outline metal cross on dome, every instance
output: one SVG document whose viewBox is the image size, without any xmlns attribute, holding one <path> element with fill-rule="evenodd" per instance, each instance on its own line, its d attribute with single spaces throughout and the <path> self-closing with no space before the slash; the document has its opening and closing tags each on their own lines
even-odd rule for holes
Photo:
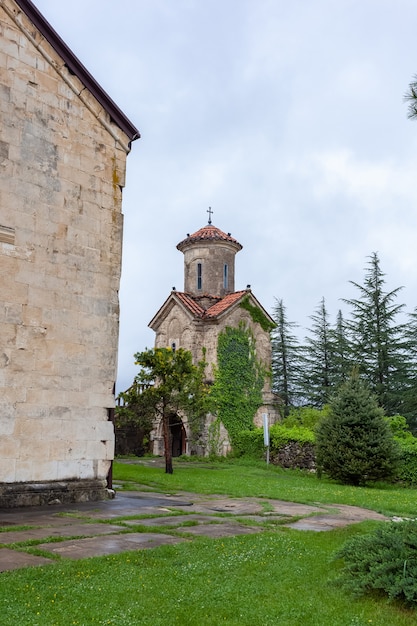
<svg viewBox="0 0 417 626">
<path fill-rule="evenodd" d="M 212 223 L 211 217 L 214 212 L 211 208 L 210 206 L 209 209 L 208 208 L 207 213 L 209 213 L 209 215 L 208 224 L 211 225 Z"/>
</svg>

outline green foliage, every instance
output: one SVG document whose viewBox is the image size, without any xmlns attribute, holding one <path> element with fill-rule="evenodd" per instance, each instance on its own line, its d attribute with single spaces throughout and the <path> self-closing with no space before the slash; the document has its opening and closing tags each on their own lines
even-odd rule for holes
<svg viewBox="0 0 417 626">
<path fill-rule="evenodd" d="M 233 451 L 236 456 L 242 456 L 261 459 L 265 451 L 263 429 L 259 428 L 251 430 L 244 430 L 239 432 L 235 437 Z"/>
<path fill-rule="evenodd" d="M 399 453 L 391 431 L 375 399 L 360 379 L 358 375 L 354 373 L 331 402 L 329 416 L 321 421 L 316 430 L 316 458 L 319 477 L 323 471 L 331 477 L 347 484 L 360 485 L 372 481 L 391 478 L 395 475 Z"/>
<path fill-rule="evenodd" d="M 217 368 L 215 372 L 215 380 L 210 393 L 213 411 L 219 418 L 227 430 L 233 447 L 237 435 L 240 431 L 254 428 L 253 419 L 257 410 L 262 404 L 262 390 L 266 374 L 264 367 L 256 358 L 254 337 L 251 331 L 241 324 L 236 328 L 228 327 L 219 335 L 217 353 Z"/>
<path fill-rule="evenodd" d="M 342 586 L 358 595 L 370 592 L 381 592 L 388 595 L 390 599 L 396 599 L 415 606 L 417 602 L 417 521 L 407 521 L 386 523 L 378 528 L 374 533 L 355 537 L 348 541 L 336 555 L 344 560 L 344 570 L 341 576 Z"/>
<path fill-rule="evenodd" d="M 386 417 L 385 419 L 389 425 L 390 429 L 393 434 L 397 439 L 408 440 L 413 440 L 414 438 L 408 426 L 407 420 L 404 416 L 396 414 L 396 415 Z"/>
<path fill-rule="evenodd" d="M 330 409 L 329 405 L 324 405 L 322 409 L 307 406 L 305 407 L 292 408 L 288 417 L 283 420 L 282 425 L 289 428 L 295 426 L 300 426 L 314 431 L 321 420 L 329 415 Z"/>
<path fill-rule="evenodd" d="M 398 473 L 398 479 L 409 485 L 417 485 L 417 439 L 412 436 L 409 438 L 396 438 L 400 453 L 400 457 Z"/>
<path fill-rule="evenodd" d="M 259 323 L 262 328 L 265 332 L 270 332 L 274 328 L 274 324 L 272 324 L 265 314 L 258 306 L 252 305 L 250 301 L 249 296 L 245 296 L 240 303 L 240 307 L 248 311 L 254 323 Z"/>
<path fill-rule="evenodd" d="M 402 392 L 407 386 L 406 360 L 404 354 L 404 337 L 405 325 L 395 323 L 398 315 L 405 305 L 394 303 L 402 287 L 397 288 L 389 292 L 384 291 L 385 275 L 381 270 L 379 257 L 377 253 L 373 253 L 370 258 L 363 285 L 350 281 L 358 290 L 361 298 L 356 299 L 344 300 L 352 308 L 352 317 L 349 327 L 353 361 L 377 398 L 379 405 L 384 408 L 386 414 L 391 415 L 395 413 L 400 409 Z"/>
<path fill-rule="evenodd" d="M 320 408 L 329 401 L 335 385 L 335 360 L 334 356 L 335 350 L 329 317 L 324 298 L 323 297 L 315 313 L 311 318 L 313 324 L 309 335 L 306 339 L 306 344 L 304 348 L 303 390 L 307 403 L 317 408 Z"/>
<path fill-rule="evenodd" d="M 191 352 L 180 348 L 174 351 L 170 348 L 155 348 L 134 354 L 136 365 L 140 365 L 141 369 L 135 379 L 135 384 L 142 388 L 142 400 L 162 421 L 163 425 L 166 473 L 173 473 L 172 458 L 172 447 L 170 427 L 170 418 L 182 412 L 189 414 L 197 418 L 206 413 L 208 388 L 203 382 L 204 378 L 205 362 L 201 361 L 197 365 L 193 365 Z"/>
<path fill-rule="evenodd" d="M 315 438 L 314 434 L 309 428 L 305 428 L 301 426 L 286 427 L 280 424 L 276 424 L 270 427 L 270 439 L 271 451 L 277 451 L 290 442 L 298 442 L 301 446 L 307 443 L 315 443 Z"/>
<path fill-rule="evenodd" d="M 139 385 L 133 384 L 129 389 L 119 394 L 118 399 L 123 403 L 116 407 L 115 414 L 115 427 L 116 439 L 125 431 L 136 432 L 137 440 L 143 454 L 153 425 L 154 413 L 153 407 L 147 402 L 147 396 L 141 393 L 142 389 Z"/>
<path fill-rule="evenodd" d="M 287 319 L 286 309 L 282 299 L 277 301 L 274 310 L 274 318 L 276 325 L 271 334 L 273 390 L 280 398 L 280 408 L 281 416 L 284 417 L 288 415 L 292 406 L 298 404 L 300 395 L 300 382 L 302 371 L 302 361 L 301 346 L 292 331 L 297 325 Z"/>
<path fill-rule="evenodd" d="M 221 428 L 220 430 L 221 423 L 220 419 L 216 418 L 210 425 L 208 428 L 208 438 L 207 445 L 208 455 L 210 459 L 220 457 L 222 453 L 223 443 L 224 443 L 221 437 Z"/>
<path fill-rule="evenodd" d="M 314 444 L 314 433 L 309 429 L 297 426 L 289 427 L 279 424 L 275 424 L 270 427 L 270 453 L 271 457 L 277 456 L 281 449 L 290 443 L 295 443 L 302 447 L 307 444 Z M 252 430 L 241 431 L 236 437 L 234 447 L 234 452 L 239 456 L 247 456 L 253 458 L 262 458 L 265 452 L 263 428 L 257 428 Z"/>
</svg>

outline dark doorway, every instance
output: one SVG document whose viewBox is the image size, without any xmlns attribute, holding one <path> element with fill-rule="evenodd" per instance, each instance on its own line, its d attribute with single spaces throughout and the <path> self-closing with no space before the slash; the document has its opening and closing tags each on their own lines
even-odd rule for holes
<svg viewBox="0 0 417 626">
<path fill-rule="evenodd" d="M 181 419 L 176 415 L 170 416 L 170 428 L 172 440 L 172 456 L 176 457 L 180 456 L 185 453 L 186 449 L 186 435 L 184 427 Z"/>
</svg>

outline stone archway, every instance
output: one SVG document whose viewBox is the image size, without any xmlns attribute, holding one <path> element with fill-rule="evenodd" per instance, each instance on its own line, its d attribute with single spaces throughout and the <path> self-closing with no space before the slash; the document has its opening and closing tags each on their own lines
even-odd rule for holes
<svg viewBox="0 0 417 626">
<path fill-rule="evenodd" d="M 172 456 L 175 457 L 181 456 L 182 454 L 186 454 L 186 432 L 182 421 L 180 417 L 176 414 L 170 416 L 170 427 L 172 442 Z"/>
</svg>

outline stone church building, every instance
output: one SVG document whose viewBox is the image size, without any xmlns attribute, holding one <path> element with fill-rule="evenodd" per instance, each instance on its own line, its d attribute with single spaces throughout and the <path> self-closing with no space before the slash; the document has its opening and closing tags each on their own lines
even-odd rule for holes
<svg viewBox="0 0 417 626">
<path fill-rule="evenodd" d="M 249 310 L 257 309 L 270 326 L 274 326 L 274 321 L 255 297 L 248 284 L 247 289 L 235 291 L 235 256 L 243 247 L 230 233 L 224 232 L 212 224 L 211 215 L 208 224 L 178 243 L 177 248 L 184 256 L 184 292 L 173 290 L 149 324 L 156 334 L 155 347 L 183 348 L 191 352 L 195 363 L 203 359 L 203 348 L 207 364 L 206 377 L 210 383 L 214 377 L 213 367 L 217 361 L 217 346 L 219 334 L 227 327 L 235 328 L 242 322 L 251 330 L 255 339 L 256 355 L 268 371 L 271 367 L 271 346 L 269 330 L 264 330 L 260 323 L 254 320 Z M 186 416 L 179 418 L 171 427 L 173 442 L 173 456 L 193 453 L 204 454 L 207 450 L 207 429 L 215 417 L 208 415 L 203 446 L 193 450 Z M 263 405 L 258 410 L 254 419 L 256 425 L 262 426 L 262 413 L 269 413 L 270 424 L 278 419 L 276 399 L 271 392 L 270 378 L 266 377 L 263 392 Z M 154 453 L 163 455 L 164 451 L 162 425 L 157 423 L 151 435 Z M 220 435 L 222 443 L 222 453 L 226 453 L 230 448 L 227 432 L 223 426 Z"/>
<path fill-rule="evenodd" d="M 105 497 L 114 453 L 114 431 L 112 419 L 117 361 L 119 312 L 118 294 L 121 269 L 122 237 L 122 189 L 125 183 L 126 160 L 132 141 L 139 137 L 138 131 L 67 46 L 30 0 L 0 0 L 0 399 L 0 507 L 46 503 L 57 499 L 64 502 Z"/>
</svg>

